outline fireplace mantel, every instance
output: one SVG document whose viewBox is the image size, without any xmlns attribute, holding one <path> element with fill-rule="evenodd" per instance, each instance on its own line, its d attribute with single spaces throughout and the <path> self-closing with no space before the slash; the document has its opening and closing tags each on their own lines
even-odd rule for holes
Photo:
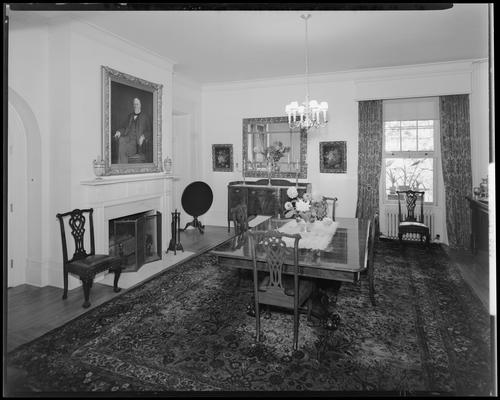
<svg viewBox="0 0 500 400">
<path fill-rule="evenodd" d="M 142 174 L 122 176 L 109 176 L 101 177 L 101 179 L 86 180 L 79 182 L 83 185 L 88 186 L 97 186 L 119 184 L 133 182 L 147 181 L 176 179 L 177 177 L 171 174 L 159 173 L 155 174 Z"/>
</svg>

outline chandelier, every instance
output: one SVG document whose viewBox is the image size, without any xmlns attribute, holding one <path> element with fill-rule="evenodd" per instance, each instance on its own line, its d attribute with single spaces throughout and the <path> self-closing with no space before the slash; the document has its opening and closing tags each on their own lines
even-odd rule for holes
<svg viewBox="0 0 500 400">
<path fill-rule="evenodd" d="M 309 89 L 308 66 L 309 57 L 308 56 L 308 37 L 307 20 L 311 17 L 310 13 L 306 15 L 301 15 L 301 17 L 305 22 L 305 42 L 306 64 L 305 72 L 306 84 L 306 94 L 305 101 L 299 106 L 298 102 L 294 101 L 287 105 L 286 104 L 285 110 L 288 116 L 288 121 L 290 128 L 298 128 L 307 130 L 311 128 L 316 128 L 325 126 L 327 122 L 327 117 L 328 103 L 324 101 L 320 102 L 313 100 L 309 100 Z"/>
</svg>

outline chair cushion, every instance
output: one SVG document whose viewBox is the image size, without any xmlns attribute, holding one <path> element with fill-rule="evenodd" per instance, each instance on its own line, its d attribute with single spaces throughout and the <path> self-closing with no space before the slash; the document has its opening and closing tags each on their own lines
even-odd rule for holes
<svg viewBox="0 0 500 400">
<path fill-rule="evenodd" d="M 301 306 L 308 298 L 312 294 L 315 285 L 314 281 L 304 278 L 299 278 L 299 306 Z M 283 275 L 282 280 L 285 290 L 285 295 L 292 297 L 294 296 L 294 280 L 293 276 Z M 259 284 L 259 291 L 265 292 L 267 287 L 269 283 L 269 276 L 265 276 Z"/>
<path fill-rule="evenodd" d="M 122 261 L 120 257 L 100 254 L 91 255 L 81 259 L 67 263 L 68 272 L 73 273 L 81 277 L 91 277 L 98 273 L 106 270 L 115 271 L 122 268 Z"/>
</svg>

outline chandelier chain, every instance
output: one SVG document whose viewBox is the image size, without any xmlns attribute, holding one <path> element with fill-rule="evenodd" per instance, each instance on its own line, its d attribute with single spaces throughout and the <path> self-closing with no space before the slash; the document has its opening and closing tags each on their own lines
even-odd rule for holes
<svg viewBox="0 0 500 400">
<path fill-rule="evenodd" d="M 290 104 L 286 105 L 285 110 L 288 116 L 288 122 L 291 129 L 298 128 L 307 130 L 324 126 L 327 124 L 327 119 L 328 103 L 325 101 L 319 102 L 315 100 L 310 100 L 309 95 L 309 58 L 308 35 L 308 20 L 311 16 L 310 14 L 304 15 L 301 16 L 305 23 L 305 72 L 306 94 L 305 102 L 301 105 L 296 101 L 291 102 Z"/>
</svg>

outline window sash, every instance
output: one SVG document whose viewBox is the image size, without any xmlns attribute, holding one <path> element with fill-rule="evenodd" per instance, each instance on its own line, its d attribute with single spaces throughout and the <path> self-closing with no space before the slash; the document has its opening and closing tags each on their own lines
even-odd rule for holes
<svg viewBox="0 0 500 400">
<path fill-rule="evenodd" d="M 397 203 L 397 197 L 389 195 L 391 188 L 387 186 L 387 159 L 393 158 L 398 159 L 431 159 L 432 163 L 432 201 L 424 201 L 424 204 L 431 205 L 437 205 L 436 196 L 437 168 L 438 159 L 436 151 L 436 145 L 437 135 L 436 130 L 439 126 L 437 120 L 431 119 L 422 120 L 416 119 L 414 120 L 398 120 L 384 121 L 382 173 L 384 178 L 382 183 L 383 191 L 383 204 L 392 204 Z M 404 130 L 414 130 L 416 143 L 413 150 L 402 150 L 403 144 L 402 136 Z M 432 129 L 432 150 L 426 148 L 427 146 L 419 146 L 419 132 L 427 132 Z M 393 132 L 393 146 L 396 142 L 395 138 L 399 132 L 399 150 L 386 150 L 387 137 L 386 132 Z M 422 139 L 427 139 L 431 135 L 423 135 Z M 420 151 L 419 147 L 425 147 Z"/>
</svg>

